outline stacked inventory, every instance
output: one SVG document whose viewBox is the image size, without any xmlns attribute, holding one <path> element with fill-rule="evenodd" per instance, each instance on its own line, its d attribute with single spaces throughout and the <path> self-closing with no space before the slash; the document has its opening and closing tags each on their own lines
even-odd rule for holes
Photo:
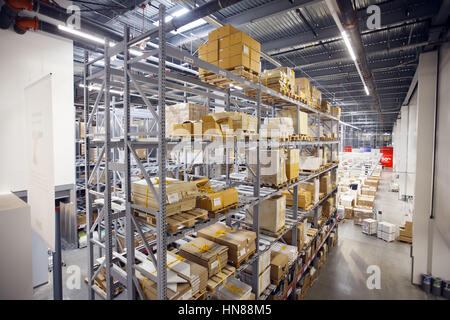
<svg viewBox="0 0 450 320">
<path fill-rule="evenodd" d="M 89 128 L 85 128 L 88 160 L 91 147 L 101 151 L 105 159 L 105 188 L 97 191 L 89 180 L 86 184 L 87 200 L 87 243 L 91 252 L 98 248 L 103 259 L 101 263 L 90 255 L 88 275 L 89 298 L 96 293 L 107 299 L 113 298 L 116 286 L 125 288 L 128 299 L 196 299 L 200 298 L 241 299 L 289 298 L 304 276 L 313 281 L 318 275 L 311 266 L 316 260 L 323 264 L 337 220 L 334 211 L 335 174 L 329 173 L 338 166 L 330 160 L 325 149 L 337 146 L 337 142 L 321 141 L 318 130 L 314 141 L 276 141 L 278 145 L 264 144 L 258 139 L 243 139 L 245 159 L 238 163 L 237 132 L 262 134 L 257 131 L 266 118 L 278 125 L 289 122 L 295 136 L 304 129 L 302 112 L 309 112 L 308 119 L 316 128 L 322 127 L 325 121 L 336 124 L 335 118 L 312 107 L 266 87 L 244 81 L 234 73 L 237 69 L 229 61 L 237 59 L 247 72 L 242 52 L 234 59 L 234 41 L 249 48 L 249 58 L 257 56 L 259 49 L 241 33 L 230 27 L 226 28 L 228 33 L 210 37 L 211 47 L 218 51 L 217 69 L 184 51 L 168 47 L 164 38 L 164 6 L 161 6 L 159 25 L 161 37 L 157 54 L 159 60 L 157 80 L 141 75 L 133 63 L 139 59 L 128 59 L 129 29 L 125 28 L 123 68 L 116 69 L 110 65 L 109 44 L 105 43 L 105 85 L 104 118 L 101 138 L 90 135 Z M 245 97 L 237 90 L 224 90 L 219 83 L 207 85 L 185 75 L 185 92 L 192 96 L 178 95 L 173 91 L 180 91 L 178 75 L 167 72 L 165 67 L 166 55 L 178 60 L 192 61 L 194 65 L 241 85 L 281 100 L 295 106 L 287 120 L 277 120 L 261 101 Z M 208 163 L 197 163 L 195 167 L 177 166 L 177 160 L 167 161 L 168 155 L 182 147 L 197 143 L 201 126 L 200 151 L 212 144 L 213 151 L 222 150 L 229 155 L 225 162 L 235 165 L 235 177 L 228 170 L 212 181 Z M 111 134 L 111 71 L 126 88 L 120 102 L 125 111 L 130 110 L 130 94 L 142 96 L 149 120 L 143 131 L 132 132 L 129 113 L 124 112 L 119 134 Z M 302 159 L 305 154 L 312 154 L 319 164 L 316 170 L 305 170 Z M 96 75 L 90 72 L 91 65 L 86 54 L 85 73 L 85 93 L 88 98 L 88 87 Z M 212 96 L 224 102 L 225 112 L 213 113 L 209 101 Z M 158 105 L 169 107 L 156 109 L 147 99 L 155 97 L 149 88 L 156 83 L 158 87 Z M 105 281 L 101 288 L 93 282 L 103 261 Z M 207 113 L 203 106 L 186 103 L 187 98 L 206 97 Z M 231 112 L 231 104 L 249 109 L 256 117 L 241 112 Z M 85 105 L 85 123 L 92 114 L 92 105 L 87 97 Z M 170 98 L 184 103 L 170 110 L 171 102 L 164 96 L 171 88 Z M 97 227 L 104 229 L 104 237 L 94 238 L 91 231 Z M 218 142 L 231 142 L 233 154 L 218 146 Z M 150 161 L 141 161 L 136 149 L 145 149 Z M 168 140 L 163 129 L 167 125 L 174 130 Z M 292 89 L 293 79 L 284 78 L 286 88 Z M 291 208 L 286 208 L 286 190 L 290 194 Z M 288 244 L 279 241 L 285 234 L 290 239 Z M 179 117 L 176 108 L 181 108 L 186 115 Z M 174 167 L 173 176 L 167 177 L 169 167 Z M 314 216 L 310 224 L 304 219 L 308 216 Z M 120 151 L 120 157 L 110 157 Z M 94 219 L 94 209 L 100 214 Z M 245 218 L 247 210 L 252 216 Z M 99 98 L 93 106 L 96 110 Z M 101 155 L 94 166 L 98 166 Z"/>
</svg>

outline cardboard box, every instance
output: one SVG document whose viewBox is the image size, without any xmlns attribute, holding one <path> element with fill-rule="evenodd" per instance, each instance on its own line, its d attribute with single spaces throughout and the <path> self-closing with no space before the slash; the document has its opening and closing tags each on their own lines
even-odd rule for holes
<svg viewBox="0 0 450 320">
<path fill-rule="evenodd" d="M 214 193 L 205 193 L 197 198 L 197 207 L 210 211 L 215 211 L 229 206 L 238 202 L 238 193 L 235 187 L 231 188 Z"/>
<path fill-rule="evenodd" d="M 219 38 L 218 41 L 218 50 L 230 47 L 230 41 L 231 37 L 229 36 L 224 36 L 226 37 Z"/>
<path fill-rule="evenodd" d="M 266 289 L 270 284 L 271 280 L 271 269 L 270 264 L 268 267 L 262 270 L 258 277 L 258 292 L 263 293 Z M 253 283 L 253 278 L 252 271 L 248 272 L 246 271 L 250 268 L 247 267 L 240 275 L 242 281 L 250 285 Z"/>
<path fill-rule="evenodd" d="M 199 236 L 226 246 L 229 248 L 228 255 L 229 262 L 233 265 L 236 266 L 251 253 L 255 251 L 256 246 L 255 245 L 256 233 L 251 231 L 239 230 L 228 227 L 223 223 L 217 223 L 197 231 L 197 235 Z"/>
<path fill-rule="evenodd" d="M 311 191 L 308 191 L 303 189 L 299 187 L 298 190 L 298 208 L 306 209 L 312 202 L 312 195 Z M 291 193 L 286 190 L 281 193 L 286 196 L 286 204 L 290 206 L 294 205 L 293 204 L 293 197 Z M 289 191 L 293 192 L 293 188 Z"/>
<path fill-rule="evenodd" d="M 190 242 L 184 244 L 180 247 L 179 254 L 180 256 L 196 263 L 208 269 L 208 278 L 220 272 L 221 269 L 226 266 L 228 258 L 228 249 L 227 247 L 206 239 L 201 237 L 198 237 Z"/>
<path fill-rule="evenodd" d="M 299 166 L 300 160 L 299 149 L 286 149 L 286 174 L 288 179 L 294 179 L 298 177 L 299 175 Z"/>
<path fill-rule="evenodd" d="M 298 252 L 301 252 L 303 248 L 305 241 L 305 223 L 299 223 L 297 226 L 297 242 Z M 282 238 L 283 238 L 286 243 L 291 244 L 292 244 L 292 230 L 290 230 L 284 234 Z"/>
<path fill-rule="evenodd" d="M 298 256 L 298 250 L 297 246 L 288 245 L 278 241 L 274 243 L 272 247 L 272 251 L 279 252 L 286 254 L 288 257 L 288 264 L 289 266 L 293 265 L 296 260 Z"/>
<path fill-rule="evenodd" d="M 344 218 L 347 219 L 353 219 L 353 207 L 344 207 Z"/>
<path fill-rule="evenodd" d="M 249 285 L 239 280 L 232 276 L 230 276 L 227 280 L 224 285 L 218 286 L 215 293 L 216 298 L 220 300 L 247 300 L 251 299 L 251 293 L 252 287 Z"/>
<path fill-rule="evenodd" d="M 283 108 L 283 110 L 281 110 L 277 111 L 277 115 L 281 116 L 282 117 L 288 117 L 292 119 L 293 127 L 294 131 L 295 130 L 297 118 L 296 106 L 288 106 Z M 299 111 L 299 130 L 298 134 L 303 135 L 308 135 L 308 114 L 305 112 Z"/>
<path fill-rule="evenodd" d="M 357 198 L 357 206 L 359 206 L 371 208 L 374 206 L 375 197 L 373 196 L 363 195 L 359 195 Z"/>
<path fill-rule="evenodd" d="M 273 185 L 281 185 L 287 180 L 285 162 L 285 157 L 283 149 L 276 149 L 272 150 L 260 150 L 260 176 L 262 184 Z M 256 168 L 257 158 L 256 149 L 251 149 L 249 152 L 249 160 L 248 162 L 251 169 L 255 172 Z M 251 172 L 248 172 L 247 179 L 253 182 L 254 178 Z"/>
<path fill-rule="evenodd" d="M 322 192 L 326 195 L 330 194 L 332 191 L 331 179 L 330 172 L 327 172 L 320 176 L 320 192 Z"/>
<path fill-rule="evenodd" d="M 369 218 L 368 219 L 364 219 L 362 225 L 362 232 L 366 234 L 371 235 L 377 234 L 377 220 L 376 220 Z"/>
<path fill-rule="evenodd" d="M 333 107 L 332 110 L 332 115 L 337 118 L 340 119 L 341 113 L 341 108 L 339 107 Z"/>
<path fill-rule="evenodd" d="M 181 103 L 174 105 L 166 105 L 166 136 L 170 138 L 173 134 L 173 125 L 182 123 L 186 121 L 200 121 L 202 117 L 207 115 L 209 111 L 207 106 L 200 105 L 192 103 Z"/>
<path fill-rule="evenodd" d="M 283 195 L 277 195 L 263 201 L 260 206 L 259 218 L 260 228 L 275 233 L 279 231 L 285 224 L 286 197 Z"/>
<path fill-rule="evenodd" d="M 362 225 L 364 219 L 373 218 L 373 213 L 371 209 L 367 209 L 359 208 L 355 207 L 354 209 L 353 207 L 354 223 L 356 225 Z"/>
<path fill-rule="evenodd" d="M 225 37 L 240 31 L 232 26 L 232 25 L 229 24 L 224 26 L 210 32 L 208 36 L 208 42 L 221 38 Z"/>
<path fill-rule="evenodd" d="M 196 204 L 196 199 L 199 194 L 195 183 L 182 181 L 176 179 L 166 178 L 166 214 L 169 216 L 183 211 L 187 211 L 195 208 Z M 155 211 L 159 210 L 159 205 L 150 189 L 147 185 L 146 181 L 143 179 L 132 183 L 131 187 L 132 191 L 132 199 L 133 203 L 142 207 Z M 158 179 L 155 178 L 151 178 L 152 183 L 156 191 L 159 192 L 159 186 Z"/>
<path fill-rule="evenodd" d="M 288 271 L 288 256 L 285 254 L 280 252 L 276 252 L 272 251 L 271 253 L 270 274 L 270 278 L 273 282 L 277 283 L 284 278 Z"/>
<path fill-rule="evenodd" d="M 322 159 L 318 157 L 310 156 L 305 156 L 301 155 L 300 158 L 300 169 L 303 170 L 319 170 L 321 165 L 322 165 Z"/>
<path fill-rule="evenodd" d="M 300 92 L 303 92 L 307 99 L 308 100 L 310 99 L 311 95 L 311 88 L 309 80 L 307 78 L 301 77 L 303 78 L 296 78 L 295 80 L 296 86 Z"/>
</svg>

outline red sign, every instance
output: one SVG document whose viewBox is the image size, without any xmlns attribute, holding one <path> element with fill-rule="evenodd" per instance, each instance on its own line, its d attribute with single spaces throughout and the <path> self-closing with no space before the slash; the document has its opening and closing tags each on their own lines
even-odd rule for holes
<svg viewBox="0 0 450 320">
<path fill-rule="evenodd" d="M 352 146 L 344 146 L 344 152 L 352 152 Z"/>
<path fill-rule="evenodd" d="M 380 160 L 380 163 L 386 167 L 392 167 L 393 165 L 393 147 L 382 147 L 381 146 L 380 151 L 382 154 L 382 156 Z"/>
</svg>

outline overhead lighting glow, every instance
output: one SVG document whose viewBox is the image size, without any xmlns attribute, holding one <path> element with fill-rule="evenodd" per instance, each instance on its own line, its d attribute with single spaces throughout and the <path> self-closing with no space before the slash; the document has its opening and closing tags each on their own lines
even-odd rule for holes
<svg viewBox="0 0 450 320">
<path fill-rule="evenodd" d="M 58 29 L 75 35 L 81 37 L 98 43 L 103 44 L 105 43 L 104 39 L 88 34 L 72 28 L 62 25 L 58 25 Z"/>
<path fill-rule="evenodd" d="M 201 19 L 196 20 L 177 29 L 178 30 L 174 33 L 181 33 L 195 28 L 207 23 L 206 20 L 205 20 L 201 18 Z"/>
<path fill-rule="evenodd" d="M 346 32 L 344 31 L 342 31 L 341 34 L 344 41 L 346 45 L 352 59 L 356 62 L 356 57 L 352 47 L 348 36 Z"/>
<path fill-rule="evenodd" d="M 179 10 L 172 14 L 170 15 L 176 17 L 183 15 L 188 12 L 190 11 L 190 10 L 186 8 L 183 8 Z"/>
<path fill-rule="evenodd" d="M 370 95 L 369 91 L 366 85 L 364 83 L 364 87 L 366 94 L 366 95 Z"/>
<path fill-rule="evenodd" d="M 101 87 L 92 85 L 90 85 L 89 87 L 88 85 L 88 90 L 90 91 L 94 90 L 95 91 L 100 91 Z M 119 95 L 123 95 L 123 92 L 121 91 L 116 90 L 112 89 L 110 89 L 110 93 L 119 94 Z M 83 83 L 82 85 L 80 82 L 79 87 L 83 88 L 85 87 Z"/>
</svg>

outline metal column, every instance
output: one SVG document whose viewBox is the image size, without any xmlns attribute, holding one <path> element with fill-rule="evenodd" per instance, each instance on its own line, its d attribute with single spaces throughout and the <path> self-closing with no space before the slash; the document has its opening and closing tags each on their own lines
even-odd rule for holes
<svg viewBox="0 0 450 320">
<path fill-rule="evenodd" d="M 257 155 L 256 159 L 257 161 L 256 166 L 254 190 L 253 194 L 255 198 L 260 198 L 260 137 L 257 138 L 256 155 Z M 258 278 L 260 273 L 258 259 L 253 262 L 252 269 L 252 285 L 253 291 L 257 300 L 259 299 L 260 294 L 258 284 Z M 258 201 L 256 205 L 253 208 L 253 230 L 256 234 L 256 247 L 255 254 L 258 254 L 259 250 L 259 206 L 260 202 Z M 257 124 L 257 132 L 260 133 L 261 123 L 261 83 L 259 79 L 259 83 L 257 93 L 257 102 L 256 106 Z"/>
<path fill-rule="evenodd" d="M 87 125 L 89 120 L 89 83 L 87 78 L 90 74 L 90 69 L 88 64 L 89 60 L 88 51 L 84 51 L 84 69 L 83 73 L 84 97 L 84 120 L 85 126 L 84 130 L 85 142 L 84 149 L 85 147 L 85 175 L 86 179 L 85 188 L 87 226 L 86 230 L 87 240 L 87 244 L 89 252 L 88 259 L 88 297 L 90 300 L 94 300 L 95 296 L 93 288 L 93 280 L 92 278 L 94 274 L 93 270 L 94 262 L 94 247 L 92 241 L 93 238 L 92 233 L 93 217 L 92 202 L 88 180 L 91 173 L 90 170 L 90 141 L 88 136 L 89 132 L 89 126 Z"/>
<path fill-rule="evenodd" d="M 129 140 L 130 124 L 130 81 L 128 73 L 130 69 L 128 62 L 129 58 L 129 53 L 128 42 L 130 37 L 129 32 L 129 26 L 125 26 L 124 35 L 124 90 L 123 99 L 124 121 L 123 127 L 124 147 L 124 186 L 123 186 L 126 205 L 125 232 L 125 243 L 127 255 L 127 263 L 126 267 L 127 279 L 127 296 L 129 300 L 134 300 L 136 297 L 136 292 L 134 284 L 135 270 L 134 268 L 135 260 L 134 234 L 135 230 L 133 223 L 133 210 L 131 207 L 131 176 Z"/>
<path fill-rule="evenodd" d="M 158 154 L 159 176 L 159 182 L 160 206 L 157 218 L 157 287 L 158 299 L 167 299 L 167 275 L 166 270 L 167 258 L 166 209 L 166 155 L 167 145 L 165 133 L 165 94 L 166 76 L 165 72 L 166 58 L 166 46 L 165 23 L 165 11 L 166 9 L 164 5 L 160 5 L 159 12 L 159 56 L 158 79 L 158 91 L 159 95 L 158 99 L 159 125 Z"/>
</svg>

